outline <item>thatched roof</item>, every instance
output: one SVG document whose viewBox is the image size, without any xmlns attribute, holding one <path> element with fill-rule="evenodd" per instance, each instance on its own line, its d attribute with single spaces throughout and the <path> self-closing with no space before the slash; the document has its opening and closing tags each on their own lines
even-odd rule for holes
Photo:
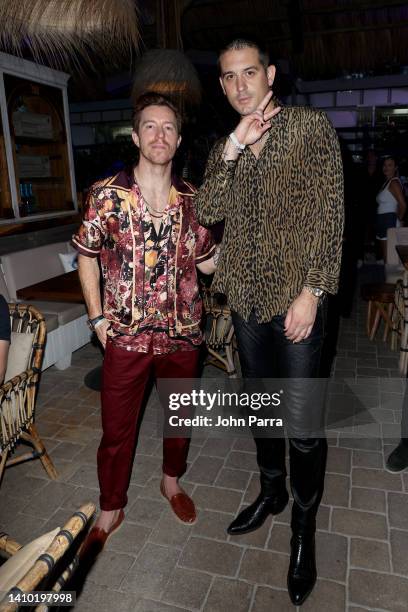
<svg viewBox="0 0 408 612">
<path fill-rule="evenodd" d="M 92 61 L 92 57 L 100 56 L 107 64 L 136 48 L 139 42 L 139 32 L 136 3 L 134 0 L 2 0 L 0 4 L 0 46 L 2 50 L 18 55 L 31 54 L 35 61 L 44 62 L 59 67 L 80 63 L 84 58 Z"/>
</svg>

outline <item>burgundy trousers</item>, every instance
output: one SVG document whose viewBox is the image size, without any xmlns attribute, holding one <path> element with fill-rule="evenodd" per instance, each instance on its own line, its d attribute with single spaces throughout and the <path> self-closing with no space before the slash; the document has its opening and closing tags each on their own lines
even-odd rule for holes
<svg viewBox="0 0 408 612">
<path fill-rule="evenodd" d="M 163 355 L 154 355 L 152 351 L 145 353 L 130 351 L 114 346 L 108 339 L 103 365 L 103 374 L 101 398 L 103 435 L 97 454 L 98 475 L 100 488 L 100 508 L 106 511 L 122 508 L 127 504 L 127 495 L 133 463 L 134 452 L 140 426 L 139 417 L 147 384 L 152 377 L 159 378 L 196 378 L 198 369 L 199 350 L 181 351 Z M 163 438 L 163 473 L 173 477 L 180 477 L 185 472 L 190 438 Z"/>
</svg>

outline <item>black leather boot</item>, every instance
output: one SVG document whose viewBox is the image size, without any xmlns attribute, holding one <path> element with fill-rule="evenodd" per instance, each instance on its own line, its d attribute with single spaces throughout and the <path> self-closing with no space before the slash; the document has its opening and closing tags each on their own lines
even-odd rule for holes
<svg viewBox="0 0 408 612">
<path fill-rule="evenodd" d="M 233 535 L 238 535 L 251 532 L 261 527 L 269 515 L 275 515 L 281 513 L 285 508 L 289 499 L 288 491 L 285 489 L 278 494 L 272 495 L 268 495 L 263 492 L 261 492 L 253 503 L 242 511 L 230 525 L 227 529 L 228 534 Z"/>
<path fill-rule="evenodd" d="M 408 439 L 403 439 L 399 444 L 392 452 L 389 456 L 386 463 L 386 467 L 388 471 L 395 473 L 401 472 L 408 467 Z"/>
<path fill-rule="evenodd" d="M 327 442 L 323 437 L 313 439 L 290 439 L 290 472 L 291 488 L 294 501 L 292 511 L 291 529 L 293 533 L 314 533 L 316 528 L 316 517 L 323 492 L 325 468 L 327 453 Z"/>
<path fill-rule="evenodd" d="M 287 582 L 288 590 L 291 600 L 294 605 L 299 606 L 304 602 L 313 589 L 316 582 L 317 576 L 315 556 L 315 534 L 306 534 L 294 533 L 291 540 L 291 554 Z"/>
</svg>

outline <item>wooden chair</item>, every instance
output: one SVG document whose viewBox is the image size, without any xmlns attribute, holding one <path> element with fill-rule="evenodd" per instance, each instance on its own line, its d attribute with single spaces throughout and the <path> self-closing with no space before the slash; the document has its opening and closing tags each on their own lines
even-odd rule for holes
<svg viewBox="0 0 408 612">
<path fill-rule="evenodd" d="M 75 513 L 55 536 L 44 552 L 34 559 L 28 570 L 4 596 L 0 602 L 0 612 L 12 612 L 19 609 L 18 603 L 11 603 L 9 596 L 11 592 L 15 595 L 32 592 L 38 589 L 42 591 L 55 591 L 55 593 L 62 592 L 78 566 L 80 557 L 80 550 L 77 545 L 79 535 L 85 528 L 95 512 L 95 505 L 91 503 L 86 503 Z M 9 557 L 17 553 L 23 547 L 4 533 L 0 533 L 0 552 Z M 38 612 L 46 612 L 56 605 L 41 603 L 34 609 Z"/>
<path fill-rule="evenodd" d="M 407 376 L 408 364 L 408 272 L 405 271 L 403 279 L 398 281 L 396 285 L 395 298 L 395 306 L 392 319 L 393 325 L 393 336 L 391 349 L 396 350 L 399 344 L 400 353 L 399 368 L 401 374 L 405 377 Z"/>
<path fill-rule="evenodd" d="M 388 332 L 393 329 L 392 316 L 393 318 L 395 290 L 395 284 L 387 283 L 362 284 L 361 291 L 362 298 L 368 302 L 368 308 L 366 324 L 367 334 L 370 340 L 374 340 L 381 318 L 385 324 L 383 336 L 383 341 L 387 341 Z"/>
<path fill-rule="evenodd" d="M 0 483 L 5 468 L 31 459 L 40 459 L 49 477 L 53 479 L 57 478 L 56 470 L 37 431 L 34 421 L 36 395 L 43 357 L 46 332 L 45 321 L 41 314 L 32 306 L 20 304 L 9 304 L 10 319 L 12 332 L 16 332 L 20 334 L 32 334 L 32 344 L 26 370 L 7 381 L 0 387 Z M 8 457 L 21 440 L 29 443 L 34 449 L 9 459 Z"/>
<path fill-rule="evenodd" d="M 235 378 L 237 374 L 235 366 L 235 360 L 237 357 L 237 349 L 235 336 L 230 309 L 226 302 L 220 294 L 215 294 L 210 288 L 203 286 L 202 291 L 203 303 L 205 315 L 205 331 L 204 336 L 208 354 L 205 362 L 226 371 L 230 378 Z"/>
</svg>

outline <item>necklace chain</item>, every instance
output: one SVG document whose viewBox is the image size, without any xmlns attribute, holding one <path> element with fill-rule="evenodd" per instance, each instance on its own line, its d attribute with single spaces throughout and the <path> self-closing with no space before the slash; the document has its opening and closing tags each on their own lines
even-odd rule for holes
<svg viewBox="0 0 408 612">
<path fill-rule="evenodd" d="M 158 219 L 161 219 L 163 217 L 163 213 L 159 214 L 161 215 L 156 215 L 151 212 L 149 208 L 148 209 L 149 213 L 151 217 Z"/>
<path fill-rule="evenodd" d="M 155 218 L 162 218 L 163 216 L 164 211 L 165 210 L 161 211 L 153 207 L 148 201 L 142 191 L 140 186 L 140 182 L 137 177 L 136 172 L 135 170 L 134 173 L 134 177 L 139 187 L 139 189 L 144 201 L 146 204 L 150 215 Z M 161 213 L 158 215 L 153 214 L 153 212 L 157 213 Z"/>
</svg>

